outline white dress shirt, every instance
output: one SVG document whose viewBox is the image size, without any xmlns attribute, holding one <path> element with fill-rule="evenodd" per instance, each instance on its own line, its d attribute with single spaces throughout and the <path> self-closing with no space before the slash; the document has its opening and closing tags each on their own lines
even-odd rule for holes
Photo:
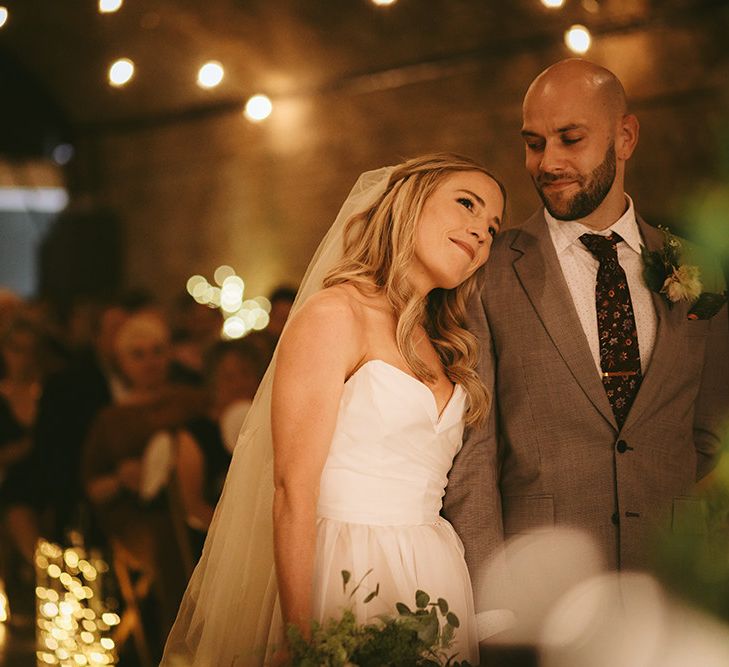
<svg viewBox="0 0 729 667">
<path fill-rule="evenodd" d="M 616 222 L 607 229 L 597 232 L 575 221 L 563 221 L 554 219 L 545 208 L 544 214 L 555 250 L 598 371 L 601 372 L 595 292 L 599 262 L 578 238 L 583 234 L 590 233 L 606 236 L 613 232 L 619 234 L 624 240 L 617 245 L 618 260 L 626 275 L 631 298 L 637 331 L 642 373 L 645 374 L 649 364 L 656 336 L 657 318 L 651 293 L 643 279 L 643 266 L 640 247 L 643 242 L 631 198 L 626 195 L 628 209 Z"/>
</svg>

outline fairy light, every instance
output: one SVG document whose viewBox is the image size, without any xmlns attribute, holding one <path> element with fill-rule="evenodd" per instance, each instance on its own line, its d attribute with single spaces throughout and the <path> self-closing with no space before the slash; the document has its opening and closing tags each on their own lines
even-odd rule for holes
<svg viewBox="0 0 729 667">
<path fill-rule="evenodd" d="M 37 641 L 36 656 L 39 664 L 58 665 L 65 667 L 97 667 L 103 665 L 115 665 L 118 661 L 115 642 L 110 635 L 113 627 L 119 624 L 120 617 L 109 610 L 101 595 L 100 574 L 108 572 L 108 565 L 98 556 L 86 553 L 84 549 L 78 546 L 64 549 L 57 545 L 40 540 L 35 554 L 36 572 Z"/>
<path fill-rule="evenodd" d="M 272 112 L 273 106 L 271 100 L 265 95 L 261 94 L 257 94 L 249 98 L 245 106 L 244 114 L 249 121 L 254 122 L 260 122 L 269 117 Z"/>
<path fill-rule="evenodd" d="M 235 270 L 226 264 L 215 269 L 214 276 L 215 285 L 211 285 L 206 278 L 198 274 L 191 276 L 186 283 L 187 292 L 196 302 L 220 310 L 224 318 L 221 334 L 225 339 L 236 339 L 244 337 L 252 331 L 260 331 L 269 325 L 271 305 L 269 300 L 262 296 L 244 299 L 245 284 L 242 278 L 235 274 Z"/>
<path fill-rule="evenodd" d="M 584 54 L 589 50 L 591 43 L 591 36 L 589 31 L 585 26 L 579 25 L 573 25 L 565 34 L 565 43 L 572 52 L 579 54 Z"/>
<path fill-rule="evenodd" d="M 116 87 L 120 87 L 126 85 L 134 75 L 135 69 L 134 63 L 129 58 L 121 58 L 114 62 L 109 68 L 108 77 L 110 85 Z"/>
<path fill-rule="evenodd" d="M 4 582 L 0 579 L 0 624 L 8 621 L 10 615 L 9 606 L 9 602 L 6 594 L 4 588 Z"/>
</svg>

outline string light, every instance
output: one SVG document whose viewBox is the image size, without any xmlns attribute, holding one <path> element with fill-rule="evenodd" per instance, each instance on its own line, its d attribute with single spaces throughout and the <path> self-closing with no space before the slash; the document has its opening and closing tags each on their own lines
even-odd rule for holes
<svg viewBox="0 0 729 667">
<path fill-rule="evenodd" d="M 0 6 L 0 28 L 2 28 L 6 23 L 8 19 L 9 15 L 8 9 L 4 6 Z"/>
<path fill-rule="evenodd" d="M 221 64 L 216 61 L 209 61 L 202 66 L 199 71 L 197 81 L 198 86 L 204 89 L 210 89 L 219 85 L 224 77 L 224 70 Z"/>
<path fill-rule="evenodd" d="M 541 0 L 541 2 L 545 7 L 550 8 L 559 8 L 563 6 L 564 4 L 564 0 Z"/>
<path fill-rule="evenodd" d="M 377 5 L 378 6 L 389 6 L 395 4 L 396 0 L 371 0 L 373 4 Z"/>
<path fill-rule="evenodd" d="M 253 122 L 259 122 L 264 120 L 269 117 L 272 111 L 273 107 L 271 100 L 265 95 L 261 94 L 258 94 L 251 97 L 246 103 L 244 113 L 247 119 Z"/>
<path fill-rule="evenodd" d="M 76 546 L 65 549 L 56 544 L 40 540 L 35 554 L 36 574 L 36 601 L 37 615 L 36 654 L 38 663 L 66 667 L 115 665 L 118 661 L 114 639 L 110 635 L 113 627 L 120 623 L 119 615 L 109 611 L 101 595 L 101 576 L 110 570 L 105 561 L 95 555 L 87 555 L 83 548 Z"/>
<path fill-rule="evenodd" d="M 10 615 L 8 599 L 4 589 L 4 584 L 2 580 L 0 580 L 0 624 L 8 621 Z"/>
<path fill-rule="evenodd" d="M 121 7 L 123 3 L 123 0 L 99 0 L 98 4 L 98 8 L 100 13 L 112 13 L 118 11 Z"/>
<path fill-rule="evenodd" d="M 267 327 L 270 320 L 271 303 L 266 297 L 260 296 L 244 300 L 245 283 L 235 272 L 233 268 L 227 265 L 222 265 L 215 270 L 214 279 L 217 285 L 211 285 L 206 278 L 200 275 L 194 275 L 189 278 L 186 285 L 188 293 L 199 303 L 214 308 L 219 308 L 224 318 L 222 330 L 222 337 L 229 339 L 235 339 L 244 337 L 252 331 L 258 331 Z"/>
<path fill-rule="evenodd" d="M 591 43 L 591 36 L 589 31 L 585 26 L 579 25 L 573 25 L 570 29 L 565 32 L 565 43 L 570 50 L 578 54 L 583 54 L 589 50 Z"/>
<path fill-rule="evenodd" d="M 114 62 L 109 69 L 108 76 L 110 84 L 115 87 L 120 87 L 125 85 L 133 77 L 135 69 L 134 63 L 129 59 L 123 58 Z"/>
</svg>

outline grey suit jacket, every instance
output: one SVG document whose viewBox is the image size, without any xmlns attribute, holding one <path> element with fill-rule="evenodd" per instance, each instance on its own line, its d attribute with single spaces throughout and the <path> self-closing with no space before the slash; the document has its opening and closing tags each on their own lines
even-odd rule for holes
<svg viewBox="0 0 729 667">
<path fill-rule="evenodd" d="M 700 530 L 701 506 L 690 493 L 695 480 L 706 474 L 719 447 L 719 429 L 729 410 L 729 336 L 726 306 L 711 320 L 689 321 L 685 302 L 670 309 L 662 296 L 654 294 L 658 323 L 654 351 L 638 394 L 623 428 L 619 431 L 561 269 L 541 210 L 518 228 L 505 229 L 494 242 L 480 298 L 472 306 L 473 329 L 482 344 L 481 374 L 495 401 L 486 425 L 469 431 L 452 468 L 443 511 L 461 537 L 473 579 L 504 538 L 538 527 L 558 524 L 583 529 L 593 537 L 611 568 L 636 568 L 646 564 L 653 528 L 660 525 Z M 647 248 L 656 250 L 663 245 L 663 233 L 638 220 Z M 717 273 L 716 283 L 703 286 L 708 292 L 723 288 Z"/>
</svg>

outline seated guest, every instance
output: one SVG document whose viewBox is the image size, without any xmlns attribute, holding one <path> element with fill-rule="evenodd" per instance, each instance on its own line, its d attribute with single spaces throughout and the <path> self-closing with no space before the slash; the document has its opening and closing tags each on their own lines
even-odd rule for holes
<svg viewBox="0 0 729 667">
<path fill-rule="evenodd" d="M 271 308 L 269 315 L 269 322 L 265 329 L 251 333 L 247 339 L 257 346 L 263 356 L 266 367 L 272 357 L 295 299 L 297 292 L 293 287 L 282 285 L 273 290 L 269 297 Z"/>
<path fill-rule="evenodd" d="M 0 334 L 0 489 L 0 510 L 13 545 L 27 563 L 33 565 L 35 545 L 39 535 L 38 499 L 34 473 L 33 443 L 31 435 L 36 419 L 37 405 L 43 379 L 44 335 L 40 327 L 33 321 L 20 314 L 14 314 Z"/>
<path fill-rule="evenodd" d="M 226 443 L 226 434 L 223 422 L 233 419 L 237 424 L 235 431 L 240 429 L 246 407 L 252 401 L 262 375 L 262 365 L 259 351 L 246 340 L 218 342 L 211 351 L 207 370 L 210 398 L 208 410 L 206 414 L 188 422 L 178 435 L 177 471 L 183 508 L 192 533 L 194 552 L 199 556 L 205 534 L 211 522 L 215 506 L 219 498 L 232 453 L 231 442 Z"/>
<path fill-rule="evenodd" d="M 117 364 L 127 384 L 127 392 L 117 405 L 110 406 L 101 411 L 92 426 L 85 444 L 82 459 L 82 477 L 87 494 L 94 506 L 105 533 L 137 561 L 138 565 L 153 576 L 160 615 L 160 631 L 163 637 L 171 625 L 186 583 L 186 577 L 168 505 L 164 496 L 146 500 L 141 496 L 143 475 L 151 473 L 143 467 L 144 452 L 154 435 L 175 430 L 203 411 L 204 405 L 201 392 L 189 386 L 172 384 L 169 379 L 170 337 L 168 328 L 160 317 L 148 312 L 131 315 L 119 329 L 115 342 Z"/>
</svg>

